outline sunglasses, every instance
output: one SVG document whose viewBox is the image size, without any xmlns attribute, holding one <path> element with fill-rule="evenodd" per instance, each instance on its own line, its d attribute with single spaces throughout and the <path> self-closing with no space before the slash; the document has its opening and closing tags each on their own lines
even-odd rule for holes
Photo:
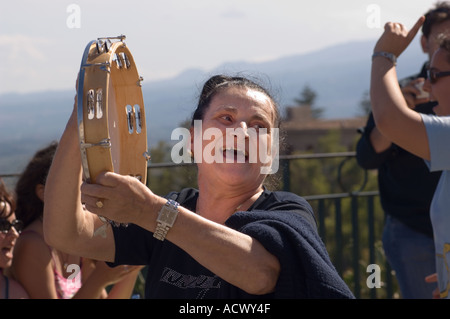
<svg viewBox="0 0 450 319">
<path fill-rule="evenodd" d="M 429 79 L 431 84 L 432 84 L 436 83 L 439 78 L 443 77 L 450 76 L 450 71 L 439 72 L 433 69 L 428 69 L 427 72 L 428 79 Z"/>
<path fill-rule="evenodd" d="M 6 219 L 0 219 L 0 233 L 6 234 L 10 231 L 11 227 L 14 227 L 17 232 L 19 233 L 22 231 L 23 227 L 24 226 L 22 221 L 17 219 L 10 222 Z"/>
</svg>

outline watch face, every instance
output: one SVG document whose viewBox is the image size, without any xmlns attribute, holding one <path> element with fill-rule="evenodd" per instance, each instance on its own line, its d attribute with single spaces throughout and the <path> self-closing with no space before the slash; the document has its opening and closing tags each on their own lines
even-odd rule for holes
<svg viewBox="0 0 450 319">
<path fill-rule="evenodd" d="M 159 215 L 158 220 L 159 221 L 164 223 L 170 226 L 172 226 L 177 216 L 178 212 L 175 205 L 173 207 L 169 201 L 168 204 L 164 205 Z"/>
<path fill-rule="evenodd" d="M 164 207 L 164 209 L 161 213 L 161 217 L 160 218 L 165 221 L 166 221 L 170 219 L 170 211 L 166 208 L 168 207 Z"/>
</svg>

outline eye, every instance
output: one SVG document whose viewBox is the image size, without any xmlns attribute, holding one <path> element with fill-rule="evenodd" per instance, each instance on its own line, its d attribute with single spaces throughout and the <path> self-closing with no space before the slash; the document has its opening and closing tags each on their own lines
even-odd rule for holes
<svg viewBox="0 0 450 319">
<path fill-rule="evenodd" d="M 252 124 L 251 127 L 258 129 L 267 127 L 263 124 L 259 123 L 254 123 L 256 124 Z"/>
<path fill-rule="evenodd" d="M 248 127 L 254 128 L 258 133 L 261 129 L 266 129 L 266 132 L 270 132 L 270 126 L 263 122 L 253 122 L 255 123 L 250 123 L 252 124 Z"/>
<path fill-rule="evenodd" d="M 227 122 L 232 122 L 233 119 L 231 115 L 224 114 L 226 115 L 221 115 L 219 118 L 224 121 Z"/>
</svg>

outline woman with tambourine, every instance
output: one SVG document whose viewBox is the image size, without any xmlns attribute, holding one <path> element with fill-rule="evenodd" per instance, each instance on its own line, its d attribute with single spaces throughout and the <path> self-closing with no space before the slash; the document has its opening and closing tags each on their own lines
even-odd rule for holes
<svg viewBox="0 0 450 319">
<path fill-rule="evenodd" d="M 225 145 L 225 139 L 199 140 L 192 138 L 191 148 L 198 167 L 198 189 L 184 189 L 161 198 L 136 178 L 111 172 L 104 172 L 98 175 L 95 183 L 83 182 L 75 109 L 63 134 L 47 180 L 44 223 L 46 240 L 52 245 L 71 253 L 109 262 L 113 265 L 126 264 L 148 265 L 146 284 L 146 298 L 283 298 L 354 298 L 352 293 L 336 271 L 318 234 L 312 209 L 304 199 L 292 193 L 271 191 L 263 185 L 268 173 L 262 173 L 267 161 L 250 160 L 250 136 L 255 136 L 268 147 L 277 141 L 271 140 L 271 131 L 278 129 L 280 119 L 276 102 L 262 86 L 245 78 L 217 75 L 205 82 L 192 122 L 200 121 L 203 137 L 209 128 L 227 135 L 227 129 L 242 129 L 246 142 L 243 148 L 235 144 Z M 108 225 L 103 236 L 94 235 L 104 224 L 98 215 L 127 227 Z M 222 157 L 224 161 L 200 159 L 207 152 L 207 147 L 212 150 L 215 159 Z M 269 152 L 273 162 L 276 155 Z M 242 155 L 244 160 L 236 161 Z"/>
</svg>

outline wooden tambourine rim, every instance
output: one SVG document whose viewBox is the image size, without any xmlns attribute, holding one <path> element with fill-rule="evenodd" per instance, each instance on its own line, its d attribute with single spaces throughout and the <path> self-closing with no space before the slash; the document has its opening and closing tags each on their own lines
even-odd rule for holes
<svg viewBox="0 0 450 319">
<path fill-rule="evenodd" d="M 96 176 L 103 171 L 112 171 L 124 175 L 137 176 L 145 185 L 147 176 L 147 138 L 145 112 L 139 77 L 133 57 L 125 44 L 121 41 L 113 42 L 107 51 L 99 53 L 97 47 L 98 41 L 94 40 L 86 46 L 83 56 L 80 69 L 77 94 L 78 98 L 77 110 L 79 138 L 84 179 L 91 183 L 95 183 Z M 99 118 L 88 118 L 87 103 L 89 90 L 94 91 L 101 89 L 101 108 L 104 114 Z M 140 132 L 133 131 L 129 134 L 126 112 L 126 106 L 133 108 L 137 105 L 140 112 Z M 125 53 L 129 61 L 129 68 L 118 68 L 117 63 L 114 59 L 115 54 Z"/>
</svg>

